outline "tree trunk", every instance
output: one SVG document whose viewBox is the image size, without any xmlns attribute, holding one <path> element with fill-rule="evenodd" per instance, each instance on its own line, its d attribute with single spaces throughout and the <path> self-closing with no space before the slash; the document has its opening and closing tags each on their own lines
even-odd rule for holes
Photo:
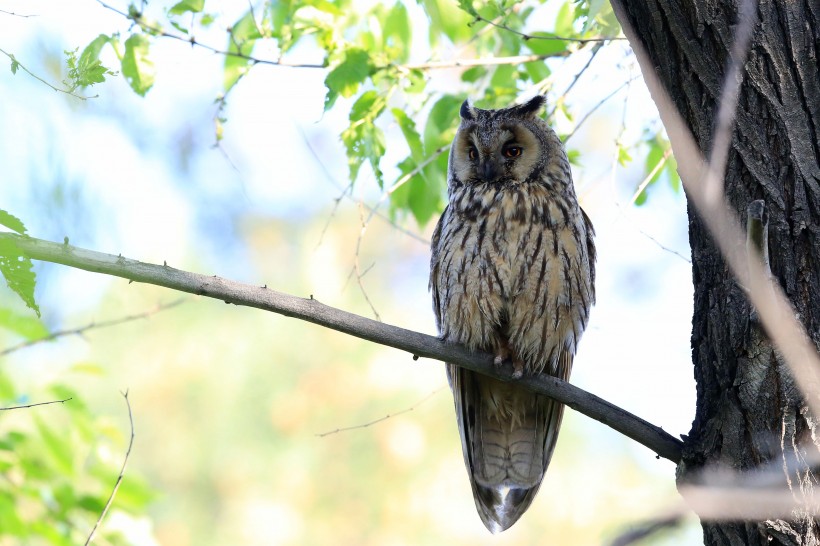
<svg viewBox="0 0 820 546">
<path fill-rule="evenodd" d="M 769 247 L 772 270 L 816 346 L 820 346 L 820 104 L 820 3 L 816 0 L 760 0 L 752 42 L 745 68 L 725 180 L 726 199 L 742 220 L 746 218 L 746 208 L 753 200 L 764 199 L 768 216 Z M 809 414 L 786 367 L 759 326 L 742 289 L 734 279 L 700 219 L 690 205 L 689 218 L 695 292 L 692 347 L 698 406 L 678 471 L 679 484 L 695 479 L 705 466 L 720 465 L 740 472 L 773 462 L 784 469 L 784 479 L 797 499 L 813 493 L 817 474 L 794 471 L 794 462 L 811 452 L 816 457 L 819 443 L 816 419 Z M 737 20 L 736 0 L 615 0 L 621 5 L 622 24 L 631 26 L 643 44 L 661 81 L 707 158 L 711 146 L 718 102 Z M 702 522 L 706 545 L 808 545 L 820 542 L 820 524 L 810 513 L 794 511 L 790 519 L 744 522 Z"/>
</svg>

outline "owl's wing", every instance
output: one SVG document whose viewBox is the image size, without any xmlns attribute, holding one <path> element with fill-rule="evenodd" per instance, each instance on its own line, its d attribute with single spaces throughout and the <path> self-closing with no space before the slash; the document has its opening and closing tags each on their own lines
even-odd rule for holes
<svg viewBox="0 0 820 546">
<path fill-rule="evenodd" d="M 527 509 L 536 495 L 554 450 L 563 414 L 563 405 L 544 395 L 536 394 L 464 369 L 448 364 L 447 370 L 454 398 L 465 463 L 468 469 L 476 507 L 485 526 L 493 533 L 502 531 L 513 525 Z M 491 415 L 489 398 L 493 398 L 493 389 L 515 390 L 514 407 L 510 408 L 514 414 L 500 421 Z M 569 378 L 573 355 L 565 350 L 559 359 L 558 377 L 565 380 Z"/>
<path fill-rule="evenodd" d="M 433 306 L 437 328 L 441 329 L 442 319 L 441 296 L 439 288 L 439 282 L 441 251 L 440 247 L 441 241 L 441 232 L 447 216 L 449 213 L 449 206 L 446 206 L 434 230 L 431 242 L 431 260 L 430 269 L 429 288 L 432 294 Z"/>
<path fill-rule="evenodd" d="M 583 217 L 586 234 L 587 257 L 589 264 L 589 273 L 591 296 L 590 305 L 595 302 L 595 273 L 596 251 L 593 238 L 595 233 L 593 225 L 591 220 L 584 210 L 579 207 Z"/>
</svg>

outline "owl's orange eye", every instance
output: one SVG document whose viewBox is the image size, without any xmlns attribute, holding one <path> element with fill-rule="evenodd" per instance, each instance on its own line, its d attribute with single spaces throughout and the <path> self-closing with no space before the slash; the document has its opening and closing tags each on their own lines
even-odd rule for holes
<svg viewBox="0 0 820 546">
<path fill-rule="evenodd" d="M 522 152 L 522 148 L 518 146 L 509 146 L 503 150 L 503 155 L 508 158 L 515 158 L 520 156 Z"/>
<path fill-rule="evenodd" d="M 469 159 L 473 160 L 477 159 L 477 150 L 475 147 L 471 146 L 468 151 Z"/>
</svg>

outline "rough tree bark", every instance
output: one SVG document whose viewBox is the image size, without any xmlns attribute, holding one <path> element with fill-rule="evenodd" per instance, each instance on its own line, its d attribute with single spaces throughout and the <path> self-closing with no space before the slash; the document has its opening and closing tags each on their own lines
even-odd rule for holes
<svg viewBox="0 0 820 546">
<path fill-rule="evenodd" d="M 820 347 L 820 104 L 820 3 L 816 0 L 760 0 L 752 41 L 744 72 L 725 180 L 726 197 L 738 216 L 745 219 L 747 206 L 756 199 L 765 200 L 772 272 L 787 295 L 816 346 Z M 768 462 L 782 462 L 784 477 L 797 499 L 814 492 L 818 474 L 794 471 L 794 461 L 818 453 L 817 421 L 807 410 L 786 367 L 759 326 L 742 290 L 730 273 L 701 220 L 690 206 L 689 221 L 695 291 L 692 350 L 697 392 L 696 414 L 678 469 L 679 484 L 696 479 L 704 467 L 719 464 L 737 471 L 752 470 Z M 711 147 L 717 107 L 738 17 L 736 0 L 612 0 L 621 6 L 622 25 L 631 25 L 651 59 L 658 76 L 707 158 Z M 788 521 L 703 522 L 705 545 L 804 545 L 820 543 L 820 522 L 808 513 L 796 511 Z"/>
</svg>

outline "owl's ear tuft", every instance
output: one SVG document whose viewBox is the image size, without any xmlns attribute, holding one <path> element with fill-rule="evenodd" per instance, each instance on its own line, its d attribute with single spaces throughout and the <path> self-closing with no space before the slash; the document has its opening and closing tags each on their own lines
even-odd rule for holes
<svg viewBox="0 0 820 546">
<path fill-rule="evenodd" d="M 537 95 L 525 103 L 515 107 L 516 113 L 525 118 L 534 117 L 538 115 L 546 103 L 546 97 L 542 95 Z"/>
<path fill-rule="evenodd" d="M 475 112 L 473 108 L 469 103 L 468 100 L 465 100 L 462 105 L 460 109 L 460 115 L 463 120 L 475 120 Z"/>
</svg>

